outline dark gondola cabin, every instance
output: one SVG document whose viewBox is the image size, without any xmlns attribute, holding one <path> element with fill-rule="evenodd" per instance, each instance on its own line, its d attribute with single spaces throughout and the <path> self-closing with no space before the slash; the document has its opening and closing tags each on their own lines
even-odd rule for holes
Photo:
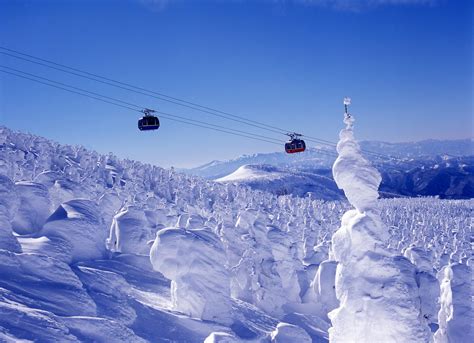
<svg viewBox="0 0 474 343">
<path fill-rule="evenodd" d="M 298 139 L 291 139 L 291 140 L 285 143 L 285 149 L 286 153 L 296 153 L 305 151 L 306 147 L 304 140 Z"/>
<path fill-rule="evenodd" d="M 145 116 L 138 120 L 138 127 L 140 131 L 155 130 L 159 128 L 160 124 L 159 120 L 156 116 L 150 115 L 145 115 Z"/>
</svg>

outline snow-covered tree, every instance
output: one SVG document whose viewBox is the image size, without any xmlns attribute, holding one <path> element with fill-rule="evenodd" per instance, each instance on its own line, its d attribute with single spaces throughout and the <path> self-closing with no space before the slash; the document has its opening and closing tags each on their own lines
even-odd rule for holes
<svg viewBox="0 0 474 343">
<path fill-rule="evenodd" d="M 342 189 L 349 201 L 355 208 L 346 212 L 342 217 L 341 226 L 332 237 L 332 251 L 335 259 L 338 263 L 335 284 L 339 306 L 328 314 L 333 326 L 329 330 L 329 337 L 331 342 L 403 342 L 414 341 L 425 342 L 429 340 L 430 334 L 429 329 L 422 317 L 418 285 L 415 278 L 416 268 L 409 260 L 386 248 L 389 233 L 387 227 L 382 223 L 377 206 L 378 188 L 382 177 L 361 154 L 360 149 L 353 135 L 354 117 L 346 114 L 344 121 L 346 127 L 341 131 L 337 149 L 339 155 L 333 166 L 333 175 L 338 187 Z"/>
</svg>

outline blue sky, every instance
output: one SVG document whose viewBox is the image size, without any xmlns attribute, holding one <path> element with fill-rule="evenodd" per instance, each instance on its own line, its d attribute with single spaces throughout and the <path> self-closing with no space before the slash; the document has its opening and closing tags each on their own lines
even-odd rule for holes
<svg viewBox="0 0 474 343">
<path fill-rule="evenodd" d="M 409 141 L 431 138 L 450 139 L 472 137 L 472 0 L 396 0 L 178 1 L 46 1 L 0 0 L 0 45 L 54 61 L 273 125 L 335 142 L 342 123 L 342 98 L 347 94 L 353 98 L 352 110 L 357 119 L 356 135 L 360 140 Z M 228 159 L 243 154 L 282 150 L 282 147 L 164 120 L 159 131 L 141 134 L 136 128 L 137 113 L 3 74 L 0 78 L 0 123 L 14 129 L 38 134 L 63 143 L 80 144 L 93 149 L 164 166 L 189 167 L 217 159 Z M 280 136 L 146 97 L 98 84 L 15 59 L 0 54 L 0 64 L 8 66 L 149 107 L 196 119 L 286 140 Z"/>
</svg>

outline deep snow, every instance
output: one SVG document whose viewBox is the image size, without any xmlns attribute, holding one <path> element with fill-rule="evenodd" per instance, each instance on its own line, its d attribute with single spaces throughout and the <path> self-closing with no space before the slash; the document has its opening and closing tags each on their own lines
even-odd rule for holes
<svg viewBox="0 0 474 343">
<path fill-rule="evenodd" d="M 227 341 L 326 342 L 332 324 L 327 314 L 339 307 L 340 289 L 335 282 L 338 252 L 331 248 L 331 237 L 340 226 L 353 227 L 356 217 L 340 219 L 352 206 L 345 201 L 330 202 L 276 195 L 231 184 L 219 184 L 133 161 L 119 159 L 112 155 L 101 155 L 79 147 L 63 146 L 39 137 L 0 129 L 0 341 L 72 342 L 81 341 L 116 342 L 223 342 Z M 379 217 L 378 225 L 384 228 L 384 239 L 379 242 L 382 251 L 389 250 L 396 267 L 403 265 L 406 269 L 398 284 L 410 288 L 409 298 L 386 294 L 388 309 L 403 306 L 402 301 L 418 296 L 418 308 L 428 329 L 427 340 L 440 327 L 436 335 L 438 341 L 462 342 L 471 340 L 465 319 L 472 315 L 472 307 L 461 300 L 473 295 L 470 287 L 472 201 L 445 201 L 431 198 L 371 200 L 369 209 Z M 411 311 L 395 311 L 391 318 L 391 329 L 397 322 L 403 328 Z M 364 275 L 365 271 L 354 269 L 348 276 Z"/>
</svg>

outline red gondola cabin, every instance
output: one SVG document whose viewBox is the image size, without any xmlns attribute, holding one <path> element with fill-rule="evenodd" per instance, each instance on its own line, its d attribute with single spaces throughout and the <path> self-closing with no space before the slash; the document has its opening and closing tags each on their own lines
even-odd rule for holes
<svg viewBox="0 0 474 343">
<path fill-rule="evenodd" d="M 288 153 L 296 153 L 305 151 L 306 147 L 304 140 L 298 139 L 291 139 L 291 140 L 285 143 L 285 151 Z"/>
</svg>

